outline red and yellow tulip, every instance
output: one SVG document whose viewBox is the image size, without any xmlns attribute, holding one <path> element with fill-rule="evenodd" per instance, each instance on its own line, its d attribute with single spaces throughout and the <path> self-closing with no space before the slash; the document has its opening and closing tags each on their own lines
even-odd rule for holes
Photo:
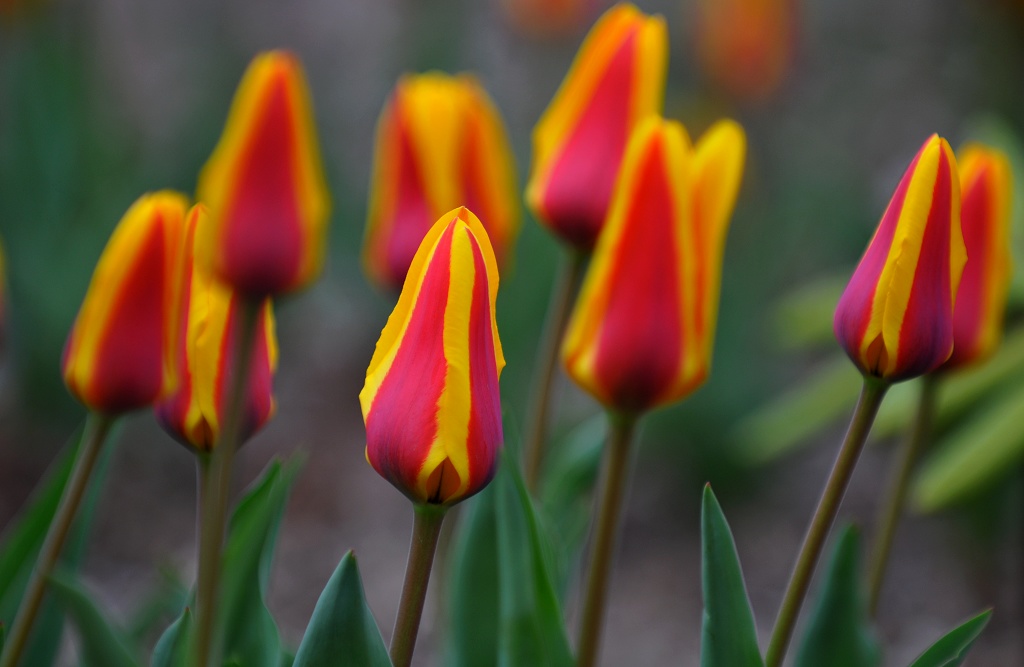
<svg viewBox="0 0 1024 667">
<path fill-rule="evenodd" d="M 239 295 L 205 271 L 194 260 L 194 244 L 205 238 L 196 231 L 209 222 L 203 206 L 198 204 L 189 212 L 186 228 L 186 242 L 181 273 L 180 304 L 182 314 L 177 342 L 178 389 L 156 406 L 157 417 L 166 430 L 178 440 L 201 451 L 209 451 L 217 444 L 225 417 L 227 396 L 235 370 L 231 366 L 236 356 L 234 350 L 239 338 Z M 271 415 L 274 409 L 272 385 L 278 354 L 272 307 L 268 297 L 261 309 L 248 379 L 241 430 L 243 441 L 257 431 Z"/>
<path fill-rule="evenodd" d="M 934 134 L 923 145 L 902 178 L 867 249 L 838 304 L 834 320 L 834 332 L 840 344 L 862 373 L 889 381 L 899 381 L 922 375 L 936 369 L 948 359 L 953 349 L 953 309 L 966 257 L 961 225 L 960 180 L 954 155 L 947 142 Z"/>
<path fill-rule="evenodd" d="M 519 228 L 520 213 L 514 163 L 502 119 L 486 92 L 471 75 L 454 76 L 435 72 L 402 77 L 388 101 L 378 122 L 375 158 L 363 259 L 366 271 L 376 283 L 400 291 L 410 264 L 425 234 L 441 214 L 463 203 L 478 214 L 491 239 L 499 264 L 509 252 Z"/>
<path fill-rule="evenodd" d="M 961 209 L 963 237 L 968 258 L 960 283 L 953 315 L 953 352 L 942 368 L 961 367 L 987 359 L 996 348 L 1002 336 L 1007 297 L 1012 271 L 1012 260 L 1010 250 L 1010 200 L 1012 189 L 1011 167 L 1008 158 L 1001 151 L 972 143 L 960 151 L 959 166 L 962 200 Z"/>
<path fill-rule="evenodd" d="M 210 223 L 204 226 L 203 256 L 199 258 L 215 275 L 238 291 L 256 298 L 299 289 L 314 279 L 321 270 L 325 252 L 329 199 L 318 148 L 309 92 L 299 59 L 289 52 L 275 51 L 258 55 L 246 71 L 233 102 L 222 138 L 200 175 L 197 198 L 209 208 Z"/>
<path fill-rule="evenodd" d="M 406 284 L 377 344 L 360 398 L 367 434 L 366 457 L 375 470 L 416 503 L 451 505 L 479 491 L 491 480 L 503 438 L 498 381 L 504 359 L 495 321 L 495 302 L 498 285 L 497 264 L 486 233 L 478 218 L 464 207 L 443 215 L 426 235 L 411 264 Z"/>
<path fill-rule="evenodd" d="M 584 251 L 591 250 L 604 223 L 616 178 L 631 131 L 641 119 L 660 110 L 663 101 L 668 52 L 666 27 L 663 17 L 645 15 L 632 5 L 624 3 L 612 8 L 599 19 L 583 43 L 569 72 L 553 100 L 535 128 L 533 136 L 533 163 L 526 195 L 528 204 L 541 221 L 564 241 Z"/>
<path fill-rule="evenodd" d="M 177 292 L 187 199 L 181 194 L 164 191 L 142 196 L 129 208 L 112 235 L 98 263 L 65 347 L 62 363 L 64 381 L 71 393 L 81 402 L 96 412 L 113 415 L 150 405 L 174 389 L 176 381 L 171 350 L 178 323 Z"/>
<path fill-rule="evenodd" d="M 693 149 L 682 125 L 651 115 L 633 132 L 615 190 L 606 226 L 599 239 L 566 334 L 562 354 L 569 376 L 606 406 L 623 412 L 636 413 L 683 398 L 701 385 L 708 374 L 712 351 L 724 242 L 741 177 L 746 143 L 742 129 L 732 121 L 722 121 L 710 130 Z"/>
</svg>

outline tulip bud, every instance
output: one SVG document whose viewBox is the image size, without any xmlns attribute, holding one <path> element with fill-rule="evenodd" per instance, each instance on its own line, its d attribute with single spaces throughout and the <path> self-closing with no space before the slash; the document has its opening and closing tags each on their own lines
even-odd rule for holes
<svg viewBox="0 0 1024 667">
<path fill-rule="evenodd" d="M 177 284 L 178 266 L 184 235 L 183 226 L 187 203 L 183 195 L 165 191 L 142 196 L 129 208 L 112 235 L 99 261 L 64 349 L 62 368 L 65 384 L 77 399 L 94 411 L 112 415 L 150 405 L 174 389 L 176 382 L 171 351 L 178 320 Z"/>
<path fill-rule="evenodd" d="M 622 157 L 631 132 L 639 120 L 661 109 L 667 63 L 667 30 L 662 16 L 646 16 L 630 4 L 623 3 L 612 8 L 599 19 L 583 43 L 569 72 L 551 103 L 534 130 L 533 139 L 534 158 L 525 199 L 539 219 L 564 241 L 584 251 L 591 251 L 604 222 Z"/>
<path fill-rule="evenodd" d="M 961 210 L 963 235 L 968 258 L 960 283 L 953 314 L 953 352 L 942 368 L 961 367 L 987 359 L 998 345 L 1003 333 L 1003 323 L 1012 269 L 1010 246 L 1010 200 L 1012 189 L 1011 166 L 1003 152 L 972 143 L 962 151 L 959 166 L 962 200 Z"/>
<path fill-rule="evenodd" d="M 195 244 L 206 238 L 196 232 L 209 222 L 203 205 L 196 205 L 189 213 L 186 225 L 186 241 L 181 272 L 180 305 L 182 314 L 175 358 L 180 380 L 177 390 L 156 406 L 157 417 L 165 430 L 181 442 L 202 451 L 209 451 L 217 444 L 227 408 L 228 393 L 234 374 L 235 347 L 239 342 L 240 296 L 194 262 Z M 277 345 L 271 301 L 267 298 L 261 310 L 248 379 L 241 431 L 243 441 L 257 431 L 271 415 L 274 409 L 272 381 L 277 362 Z"/>
<path fill-rule="evenodd" d="M 367 432 L 366 458 L 376 471 L 416 503 L 451 505 L 480 491 L 492 478 L 503 438 L 498 381 L 504 360 L 495 322 L 495 302 L 498 285 L 497 264 L 487 235 L 477 217 L 464 207 L 443 215 L 426 235 L 413 260 L 399 300 L 380 337 L 369 366 L 360 400 Z"/>
<path fill-rule="evenodd" d="M 837 306 L 834 321 L 834 332 L 840 344 L 862 373 L 889 381 L 900 381 L 925 374 L 935 369 L 949 358 L 953 347 L 953 308 L 966 257 L 960 219 L 960 185 L 956 161 L 947 141 L 933 134 L 918 152 L 899 184 L 866 251 Z"/>
<path fill-rule="evenodd" d="M 693 152 L 683 126 L 654 116 L 642 122 L 631 138 L 616 186 L 605 230 L 601 234 L 567 330 L 562 353 L 569 376 L 609 408 L 624 412 L 640 412 L 681 399 L 703 384 L 709 369 L 724 238 L 742 170 L 744 146 L 743 132 L 732 122 L 717 125 Z"/>
<path fill-rule="evenodd" d="M 298 58 L 288 52 L 276 51 L 258 55 L 246 71 L 235 97 L 223 135 L 199 177 L 198 198 L 208 206 L 210 221 L 201 229 L 203 254 L 199 258 L 216 276 L 240 292 L 254 298 L 296 290 L 313 280 L 320 272 L 324 258 L 329 200 L 316 139 L 309 92 Z"/>
<path fill-rule="evenodd" d="M 374 168 L 363 258 L 366 271 L 374 281 L 397 291 L 401 288 L 411 261 L 423 238 L 439 216 L 462 203 L 477 212 L 492 241 L 499 264 L 509 252 L 518 230 L 520 214 L 514 164 L 503 123 L 493 103 L 474 77 L 468 75 L 452 76 L 436 72 L 404 76 L 398 83 L 378 122 Z"/>
</svg>

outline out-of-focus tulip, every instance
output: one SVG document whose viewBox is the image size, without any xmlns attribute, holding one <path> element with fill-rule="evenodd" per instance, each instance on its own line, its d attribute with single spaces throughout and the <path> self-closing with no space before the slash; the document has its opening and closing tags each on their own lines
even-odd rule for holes
<svg viewBox="0 0 1024 667">
<path fill-rule="evenodd" d="M 403 76 L 386 104 L 378 121 L 374 170 L 363 258 L 366 271 L 374 281 L 397 291 L 402 287 L 407 271 L 424 236 L 441 214 L 463 204 L 478 214 L 491 239 L 499 264 L 509 252 L 519 227 L 520 211 L 513 159 L 502 120 L 486 92 L 472 76 L 432 73 Z"/>
<path fill-rule="evenodd" d="M 318 148 L 309 92 L 299 59 L 289 52 L 275 51 L 257 55 L 247 70 L 236 93 L 222 138 L 199 176 L 198 198 L 208 206 L 210 221 L 201 232 L 206 238 L 199 260 L 231 287 L 253 298 L 300 289 L 319 275 L 325 254 L 329 199 Z"/>
<path fill-rule="evenodd" d="M 698 0 L 694 25 L 694 40 L 697 50 L 697 58 L 707 76 L 715 85 L 734 97 L 753 100 L 763 99 L 771 95 L 783 81 L 793 57 L 797 19 L 797 6 L 795 0 Z"/>
<path fill-rule="evenodd" d="M 633 132 L 615 190 L 606 229 L 602 232 L 568 328 L 562 352 L 567 371 L 574 380 L 609 408 L 633 414 L 677 400 L 697 389 L 706 378 L 710 363 L 724 242 L 741 175 L 746 142 L 741 128 L 730 120 L 717 124 L 692 151 L 684 128 L 678 123 L 651 116 Z"/>
<path fill-rule="evenodd" d="M 942 368 L 961 367 L 987 359 L 995 349 L 1002 336 L 1007 297 L 1012 271 L 1012 260 L 1010 250 L 1010 200 L 1012 189 L 1010 162 L 1001 151 L 972 143 L 963 149 L 959 160 L 962 201 L 961 210 L 963 235 L 968 259 L 960 283 L 953 315 L 953 353 Z"/>
<path fill-rule="evenodd" d="M 917 153 L 899 184 L 867 249 L 838 304 L 834 320 L 834 332 L 840 344 L 862 373 L 889 381 L 899 381 L 926 374 L 948 360 L 953 348 L 953 308 L 966 258 L 961 226 L 960 182 L 955 158 L 947 142 L 933 134 Z"/>
<path fill-rule="evenodd" d="M 171 352 L 178 323 L 177 291 L 187 200 L 182 194 L 165 191 L 142 196 L 129 208 L 112 235 L 98 263 L 65 347 L 62 364 L 64 381 L 71 393 L 91 410 L 112 415 L 150 405 L 174 389 L 176 378 Z"/>
<path fill-rule="evenodd" d="M 503 0 L 501 4 L 504 11 L 516 28 L 531 35 L 542 36 L 550 36 L 568 33 L 583 25 L 598 4 L 593 0 Z"/>
<path fill-rule="evenodd" d="M 181 317 L 176 358 L 179 381 L 176 391 L 156 407 L 158 420 L 170 434 L 183 443 L 202 451 L 210 451 L 217 443 L 225 416 L 227 397 L 234 371 L 235 347 L 239 338 L 239 296 L 194 262 L 194 244 L 204 238 L 196 230 L 208 223 L 204 206 L 196 205 L 189 213 L 186 228 L 186 242 L 180 275 L 182 282 L 180 290 Z M 257 321 L 257 333 L 251 361 L 242 422 L 242 442 L 257 431 L 272 414 L 274 407 L 272 383 L 278 355 L 272 307 L 268 297 Z"/>
<path fill-rule="evenodd" d="M 498 379 L 505 362 L 495 322 L 495 302 L 498 285 L 497 264 L 486 233 L 477 217 L 464 207 L 443 215 L 425 236 L 409 270 L 409 275 L 395 308 L 383 330 L 370 363 L 360 399 L 367 432 L 366 457 L 375 470 L 416 503 L 451 505 L 481 490 L 492 478 L 499 449 L 503 442 Z"/>
<path fill-rule="evenodd" d="M 630 4 L 619 4 L 608 11 L 597 22 L 582 45 L 570 70 L 553 100 L 534 130 L 532 171 L 526 194 L 528 204 L 541 221 L 563 240 L 584 251 L 591 251 L 604 223 L 616 178 L 630 133 L 641 118 L 659 111 L 663 101 L 667 59 L 667 30 L 662 16 L 646 16 Z"/>
</svg>

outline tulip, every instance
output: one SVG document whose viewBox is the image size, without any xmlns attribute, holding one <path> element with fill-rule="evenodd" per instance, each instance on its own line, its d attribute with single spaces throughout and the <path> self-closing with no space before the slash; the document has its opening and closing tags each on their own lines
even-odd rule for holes
<svg viewBox="0 0 1024 667">
<path fill-rule="evenodd" d="M 540 220 L 565 242 L 588 253 L 593 248 L 605 219 L 619 167 L 631 132 L 639 120 L 661 109 L 667 63 L 667 31 L 663 17 L 645 15 L 630 4 L 619 4 L 608 11 L 597 22 L 585 40 L 567 76 L 550 105 L 535 128 L 533 137 L 534 157 L 526 198 L 529 205 Z"/>
<path fill-rule="evenodd" d="M 733 122 L 720 123 L 692 150 L 682 125 L 652 116 L 638 127 L 630 141 L 609 214 L 568 327 L 562 353 L 569 376 L 609 408 L 625 412 L 639 412 L 683 398 L 704 383 L 710 364 L 722 251 L 742 169 L 744 142 L 742 130 Z"/>
<path fill-rule="evenodd" d="M 248 297 L 259 298 L 302 288 L 319 274 L 324 260 L 329 200 L 317 144 L 308 88 L 298 58 L 288 52 L 274 51 L 257 56 L 247 70 L 234 99 L 224 133 L 199 178 L 198 199 L 208 206 L 210 221 L 200 233 L 207 238 L 200 244 L 204 251 L 198 259 L 220 279 Z"/>
<path fill-rule="evenodd" d="M 796 40 L 796 30 L 799 20 L 796 0 L 701 0 L 697 3 L 693 34 L 697 60 L 711 82 L 732 96 L 755 101 L 769 97 L 782 83 L 791 64 Z"/>
<path fill-rule="evenodd" d="M 184 221 L 187 205 L 184 195 L 164 191 L 142 196 L 128 210 L 116 228 L 97 265 L 87 292 L 66 344 L 62 364 L 64 381 L 71 393 L 93 411 L 111 415 L 150 405 L 174 389 L 176 376 L 170 353 L 177 326 L 177 271 L 184 235 Z"/>
<path fill-rule="evenodd" d="M 186 244 L 184 253 L 180 299 L 182 313 L 176 358 L 180 381 L 177 390 L 157 406 L 157 416 L 164 428 L 176 439 L 201 451 L 211 451 L 218 441 L 226 409 L 226 394 L 235 371 L 231 367 L 238 339 L 239 297 L 232 289 L 220 282 L 194 262 L 194 243 L 203 237 L 196 230 L 209 222 L 204 207 L 198 204 L 189 213 L 186 225 Z M 268 298 L 261 309 L 247 386 L 241 439 L 245 440 L 263 425 L 273 412 L 272 379 L 277 360 L 277 347 L 271 303 Z"/>
<path fill-rule="evenodd" d="M 1002 152 L 976 144 L 964 147 L 959 161 L 962 198 L 961 212 L 964 240 L 969 260 L 964 268 L 953 313 L 953 353 L 944 365 L 944 369 L 962 367 L 985 360 L 992 354 L 1001 339 L 1012 267 L 1010 248 L 1010 199 L 1012 188 L 1010 163 Z"/>
<path fill-rule="evenodd" d="M 491 480 L 503 438 L 498 381 L 504 360 L 495 322 L 494 308 L 498 284 L 497 264 L 487 234 L 477 217 L 465 207 L 444 214 L 425 236 L 413 260 L 399 300 L 380 337 L 369 366 L 360 399 L 367 432 L 366 457 L 375 470 L 416 503 L 448 506 L 477 493 Z"/>
<path fill-rule="evenodd" d="M 946 140 L 934 135 L 925 142 L 901 180 L 866 251 L 837 306 L 834 321 L 834 332 L 840 344 L 862 373 L 889 382 L 904 380 L 933 371 L 949 358 L 953 348 L 953 308 L 966 258 L 961 226 L 960 182 L 953 153 Z"/>
<path fill-rule="evenodd" d="M 420 242 L 439 216 L 463 203 L 478 214 L 491 239 L 499 264 L 506 258 L 517 233 L 520 216 L 514 163 L 502 119 L 483 87 L 470 75 L 451 76 L 437 72 L 402 77 L 383 110 L 377 126 L 375 159 L 363 259 L 367 273 L 377 284 L 399 291 Z"/>
</svg>

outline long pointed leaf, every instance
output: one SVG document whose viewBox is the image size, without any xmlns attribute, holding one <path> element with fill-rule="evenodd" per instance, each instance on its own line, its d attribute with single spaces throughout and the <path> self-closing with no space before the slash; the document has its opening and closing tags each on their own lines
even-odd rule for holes
<svg viewBox="0 0 1024 667">
<path fill-rule="evenodd" d="M 350 550 L 344 555 L 320 596 L 294 660 L 293 667 L 391 667 L 391 662 L 375 620 L 366 602 L 355 557 Z"/>
<path fill-rule="evenodd" d="M 92 600 L 90 596 L 76 581 L 61 574 L 56 574 L 50 578 L 50 589 L 63 607 L 78 630 L 83 665 L 90 667 L 138 667 L 139 663 L 129 650 L 119 631 L 115 630 Z"/>
<path fill-rule="evenodd" d="M 860 535 L 853 526 L 847 526 L 836 541 L 835 549 L 829 564 L 819 598 L 797 654 L 795 667 L 875 667 L 881 663 L 881 648 L 870 622 L 860 571 Z"/>
<path fill-rule="evenodd" d="M 187 607 L 182 614 L 161 636 L 154 648 L 151 660 L 151 667 L 184 667 L 189 659 L 189 644 L 192 627 L 192 616 L 190 611 Z"/>
<path fill-rule="evenodd" d="M 701 667 L 763 667 L 764 663 L 758 647 L 755 621 L 751 609 L 733 536 L 719 504 L 710 487 L 706 484 L 703 497 L 701 530 L 703 552 L 702 575 L 704 602 L 701 654 Z"/>
<path fill-rule="evenodd" d="M 941 638 L 912 663 L 909 667 L 959 667 L 965 659 L 968 652 L 990 619 L 992 610 L 986 610 L 962 624 Z"/>
</svg>

